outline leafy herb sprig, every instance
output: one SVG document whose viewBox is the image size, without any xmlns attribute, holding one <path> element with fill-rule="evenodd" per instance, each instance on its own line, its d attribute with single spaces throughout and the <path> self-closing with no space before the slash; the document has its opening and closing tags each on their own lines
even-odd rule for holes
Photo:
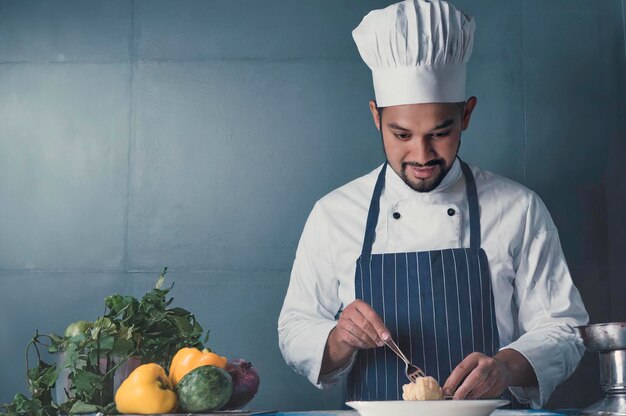
<svg viewBox="0 0 626 416">
<path fill-rule="evenodd" d="M 105 314 L 97 319 L 86 332 L 70 337 L 63 337 L 55 334 L 43 335 L 36 332 L 26 347 L 26 360 L 28 387 L 31 394 L 30 399 L 22 394 L 16 394 L 12 402 L 7 404 L 0 404 L 0 414 L 15 415 L 50 416 L 60 414 L 74 414 L 102 412 L 108 414 L 116 412 L 113 397 L 113 380 L 115 371 L 132 357 L 140 357 L 142 363 L 155 362 L 167 369 L 174 354 L 182 347 L 205 348 L 204 344 L 208 341 L 209 330 L 202 341 L 203 329 L 191 312 L 179 307 L 170 308 L 173 298 L 166 298 L 173 287 L 163 288 L 167 266 L 158 278 L 154 288 L 139 300 L 131 296 L 113 295 L 105 298 Z M 64 389 L 65 403 L 56 403 L 52 397 L 52 391 L 63 369 L 68 374 L 69 386 L 55 386 Z M 62 354 L 64 360 L 60 366 L 43 362 L 39 348 L 44 348 L 54 354 Z M 29 354 L 32 347 L 37 355 L 37 366 L 30 367 Z"/>
</svg>

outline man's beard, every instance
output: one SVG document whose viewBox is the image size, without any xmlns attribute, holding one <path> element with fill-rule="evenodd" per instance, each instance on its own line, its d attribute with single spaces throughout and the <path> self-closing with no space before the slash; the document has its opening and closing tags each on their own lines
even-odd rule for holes
<svg viewBox="0 0 626 416">
<path fill-rule="evenodd" d="M 403 162 L 402 165 L 401 178 L 409 187 L 418 192 L 425 193 L 436 189 L 443 180 L 449 170 L 445 165 L 445 161 L 442 159 L 433 159 L 425 164 L 421 164 L 416 162 Z M 417 179 L 413 181 L 409 179 L 406 171 L 408 166 L 423 167 L 439 166 L 439 172 L 435 177 L 431 177 L 424 179 Z"/>
</svg>

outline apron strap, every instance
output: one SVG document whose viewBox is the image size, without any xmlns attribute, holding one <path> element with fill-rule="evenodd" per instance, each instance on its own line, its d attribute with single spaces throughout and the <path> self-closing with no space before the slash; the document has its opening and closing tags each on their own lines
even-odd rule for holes
<svg viewBox="0 0 626 416">
<path fill-rule="evenodd" d="M 380 209 L 380 198 L 385 182 L 385 175 L 387 166 L 387 162 L 385 162 L 378 176 L 371 200 L 367 218 L 366 227 L 361 256 L 362 259 L 370 259 L 372 248 L 375 237 L 375 232 Z"/>
<path fill-rule="evenodd" d="M 481 239 L 480 218 L 477 191 L 475 180 L 470 168 L 466 163 L 459 158 L 461 166 L 466 182 L 466 189 L 469 209 L 470 231 L 470 248 L 479 249 L 481 245 Z"/>
<path fill-rule="evenodd" d="M 384 188 L 386 170 L 388 163 L 385 162 L 378 176 L 372 196 L 368 213 L 361 255 L 361 259 L 366 260 L 371 256 L 373 243 L 375 239 L 375 232 L 380 210 L 380 197 Z M 481 244 L 480 218 L 477 191 L 475 180 L 470 168 L 466 163 L 459 158 L 459 160 L 466 183 L 466 190 L 469 209 L 470 231 L 470 248 L 479 249 Z"/>
</svg>

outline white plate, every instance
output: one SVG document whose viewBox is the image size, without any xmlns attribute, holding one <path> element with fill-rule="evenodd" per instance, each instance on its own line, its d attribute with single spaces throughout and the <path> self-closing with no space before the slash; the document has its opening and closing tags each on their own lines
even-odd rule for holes
<svg viewBox="0 0 626 416">
<path fill-rule="evenodd" d="M 442 416 L 487 416 L 497 408 L 505 405 L 510 402 L 506 400 L 442 400 L 408 401 L 399 400 L 397 401 L 353 401 L 345 403 L 349 406 L 357 410 L 361 416 L 427 416 L 431 415 Z"/>
</svg>

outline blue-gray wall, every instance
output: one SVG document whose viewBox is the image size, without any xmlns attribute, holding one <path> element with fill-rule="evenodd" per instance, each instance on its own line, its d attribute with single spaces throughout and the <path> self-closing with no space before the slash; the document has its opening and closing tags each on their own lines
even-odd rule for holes
<svg viewBox="0 0 626 416">
<path fill-rule="evenodd" d="M 285 366 L 277 346 L 276 323 L 299 235 L 312 204 L 328 191 L 376 167 L 383 159 L 378 135 L 371 122 L 366 101 L 372 96 L 370 75 L 354 47 L 350 33 L 367 11 L 390 4 L 381 0 L 258 1 L 198 0 L 0 0 L 0 357 L 0 403 L 25 390 L 23 350 L 33 331 L 61 332 L 69 321 L 94 318 L 103 312 L 102 298 L 114 292 L 141 295 L 150 288 L 162 267 L 167 264 L 176 303 L 195 312 L 202 325 L 211 329 L 210 347 L 228 356 L 248 358 L 261 370 L 262 388 L 252 405 L 258 408 L 301 409 L 339 408 L 341 389 L 319 392 Z M 626 183 L 624 176 L 626 103 L 625 0 L 457 0 L 457 5 L 475 16 L 478 28 L 474 56 L 470 65 L 469 92 L 480 99 L 471 128 L 464 137 L 462 155 L 466 160 L 524 183 L 543 196 L 559 228 L 571 271 L 595 322 L 626 319 L 626 243 Z M 584 406 L 598 397 L 596 357 L 587 356 L 575 376 L 555 394 L 551 406 Z"/>
</svg>

